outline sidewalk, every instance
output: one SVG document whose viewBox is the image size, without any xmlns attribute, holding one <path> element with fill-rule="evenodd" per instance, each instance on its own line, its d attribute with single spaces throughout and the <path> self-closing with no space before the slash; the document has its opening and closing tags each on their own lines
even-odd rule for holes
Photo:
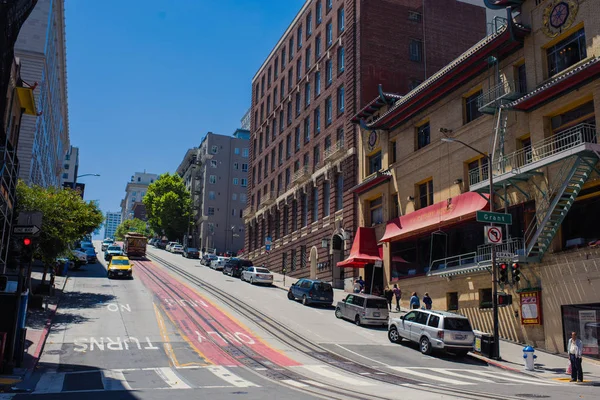
<svg viewBox="0 0 600 400">
<path fill-rule="evenodd" d="M 489 364 L 500 368 L 509 370 L 534 376 L 539 378 L 566 381 L 570 381 L 570 375 L 566 375 L 567 361 L 567 355 L 555 354 L 536 349 L 535 370 L 529 371 L 524 368 L 523 350 L 526 345 L 500 340 L 500 353 L 502 360 L 498 361 L 487 358 L 475 353 L 470 353 L 474 357 L 483 360 Z M 600 361 L 584 358 L 583 363 L 584 383 L 593 384 L 600 384 Z"/>
<path fill-rule="evenodd" d="M 13 386 L 28 378 L 37 365 L 40 357 L 55 313 L 62 293 L 68 278 L 64 276 L 56 276 L 54 284 L 54 294 L 51 296 L 44 296 L 43 309 L 32 309 L 28 307 L 26 321 L 26 331 L 25 350 L 21 367 L 15 368 L 12 375 L 0 375 L 0 389 L 3 386 Z M 43 268 L 34 266 L 31 277 L 31 283 L 34 288 L 40 284 L 43 274 Z M 46 275 L 46 283 L 49 279 L 49 275 Z"/>
</svg>

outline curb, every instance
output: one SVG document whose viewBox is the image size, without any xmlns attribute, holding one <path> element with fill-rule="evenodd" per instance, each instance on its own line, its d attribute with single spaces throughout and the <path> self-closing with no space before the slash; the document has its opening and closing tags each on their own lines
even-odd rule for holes
<svg viewBox="0 0 600 400">
<path fill-rule="evenodd" d="M 474 353 L 468 353 L 472 357 L 478 359 L 487 363 L 487 364 L 497 368 L 513 372 L 521 374 L 539 379 L 551 380 L 555 378 L 550 378 L 542 377 L 533 373 L 516 368 L 508 366 L 502 363 Z"/>
</svg>

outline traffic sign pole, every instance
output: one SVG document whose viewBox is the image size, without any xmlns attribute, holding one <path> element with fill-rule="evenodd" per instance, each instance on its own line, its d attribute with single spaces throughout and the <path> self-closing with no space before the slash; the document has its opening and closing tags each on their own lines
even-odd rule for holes
<svg viewBox="0 0 600 400">
<path fill-rule="evenodd" d="M 491 248 L 492 275 L 493 297 L 493 328 L 494 332 L 493 353 L 492 358 L 496 360 L 500 360 L 499 343 L 499 320 L 498 297 L 497 282 L 498 278 L 498 274 L 496 262 L 496 244 L 492 243 Z M 490 211 L 494 213 L 494 197 L 493 174 L 493 156 L 495 147 L 495 143 L 491 157 L 488 153 L 489 194 Z M 490 226 L 494 226 L 493 221 Z"/>
</svg>

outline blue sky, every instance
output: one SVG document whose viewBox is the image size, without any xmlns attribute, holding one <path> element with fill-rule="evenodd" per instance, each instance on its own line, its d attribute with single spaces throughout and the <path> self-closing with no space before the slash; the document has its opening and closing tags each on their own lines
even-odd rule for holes
<svg viewBox="0 0 600 400">
<path fill-rule="evenodd" d="M 102 177 L 84 177 L 79 180 L 86 184 L 85 200 L 98 200 L 103 211 L 119 211 L 126 184 L 134 172 L 162 173 L 176 169 L 188 148 L 198 146 L 206 131 L 230 135 L 240 124 L 240 120 L 250 105 L 252 78 L 305 0 L 112 0 L 98 1 L 66 0 L 67 65 L 70 136 L 71 144 L 80 148 L 80 174 L 97 173 Z"/>
</svg>

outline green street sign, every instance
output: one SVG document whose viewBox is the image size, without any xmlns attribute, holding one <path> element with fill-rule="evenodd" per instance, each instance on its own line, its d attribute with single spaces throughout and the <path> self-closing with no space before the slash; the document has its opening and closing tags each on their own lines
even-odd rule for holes
<svg viewBox="0 0 600 400">
<path fill-rule="evenodd" d="M 485 211 L 476 211 L 476 221 L 480 222 L 491 223 L 510 225 L 512 224 L 512 215 L 510 214 L 501 213 Z"/>
</svg>

